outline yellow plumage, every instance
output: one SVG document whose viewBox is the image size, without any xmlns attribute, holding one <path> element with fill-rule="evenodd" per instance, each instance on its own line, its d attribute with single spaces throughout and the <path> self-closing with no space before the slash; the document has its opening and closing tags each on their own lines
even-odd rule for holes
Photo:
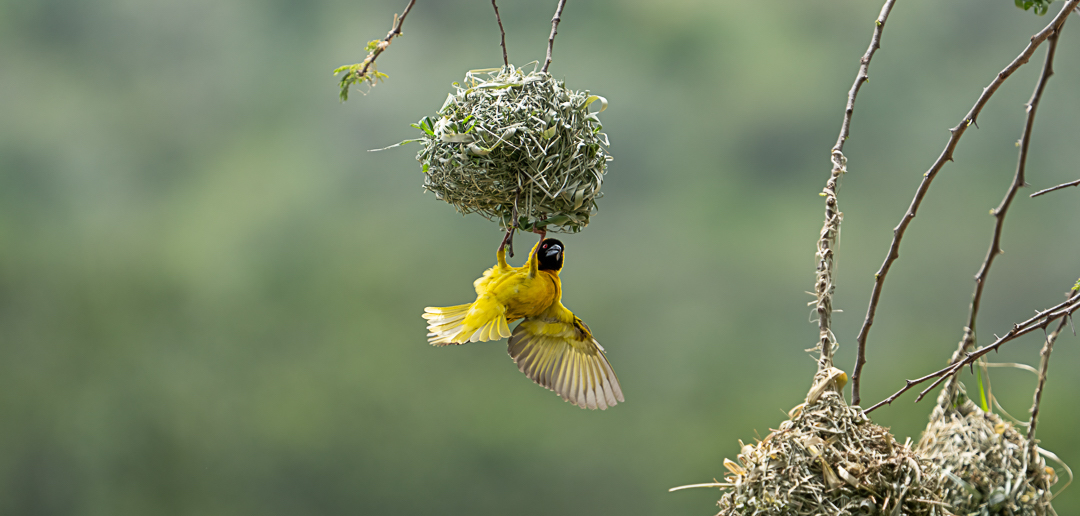
<svg viewBox="0 0 1080 516">
<path fill-rule="evenodd" d="M 563 247 L 557 239 L 546 239 L 534 246 L 525 265 L 513 268 L 506 263 L 504 250 L 500 248 L 497 254 L 497 263 L 473 283 L 478 297 L 473 303 L 442 308 L 427 307 L 423 316 L 428 321 L 429 343 L 438 346 L 510 338 L 508 351 L 520 370 L 536 383 L 557 393 L 564 399 L 583 408 L 604 409 L 624 400 L 618 380 L 601 347 L 585 324 L 561 303 L 561 285 L 559 274 L 562 265 Z M 524 319 L 511 333 L 508 323 Z"/>
<path fill-rule="evenodd" d="M 497 264 L 487 270 L 473 283 L 478 298 L 472 303 L 443 308 L 427 307 L 423 316 L 429 323 L 429 342 L 434 345 L 462 344 L 470 342 L 495 340 L 510 337 L 509 322 L 541 313 L 561 296 L 557 272 L 538 269 L 537 243 L 526 264 L 521 267 L 511 267 L 505 262 L 505 249 L 500 249 L 497 255 Z"/>
</svg>

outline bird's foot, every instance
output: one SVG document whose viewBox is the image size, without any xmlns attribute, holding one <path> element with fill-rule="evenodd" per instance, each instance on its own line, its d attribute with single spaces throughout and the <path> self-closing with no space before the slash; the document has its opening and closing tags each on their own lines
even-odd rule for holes
<svg viewBox="0 0 1080 516">
<path fill-rule="evenodd" d="M 516 228 L 512 226 L 506 233 L 498 249 L 498 252 L 502 252 L 506 248 L 510 257 L 514 257 L 513 246 L 513 234 Z"/>
</svg>

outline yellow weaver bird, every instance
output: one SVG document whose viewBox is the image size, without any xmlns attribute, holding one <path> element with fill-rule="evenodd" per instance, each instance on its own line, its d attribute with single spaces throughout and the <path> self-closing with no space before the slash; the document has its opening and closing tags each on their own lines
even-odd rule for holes
<svg viewBox="0 0 1080 516">
<path fill-rule="evenodd" d="M 509 338 L 508 353 L 522 372 L 536 383 L 560 395 L 563 399 L 583 408 L 603 409 L 625 401 L 617 378 L 601 347 L 585 324 L 561 303 L 561 285 L 559 274 L 563 264 L 564 246 L 558 239 L 543 238 L 534 246 L 525 265 L 513 268 L 507 264 L 503 245 L 497 251 L 497 263 L 473 283 L 478 297 L 471 303 L 443 308 L 427 307 L 423 316 L 428 322 L 428 341 L 436 346 Z M 508 323 L 524 319 L 511 333 Z"/>
</svg>

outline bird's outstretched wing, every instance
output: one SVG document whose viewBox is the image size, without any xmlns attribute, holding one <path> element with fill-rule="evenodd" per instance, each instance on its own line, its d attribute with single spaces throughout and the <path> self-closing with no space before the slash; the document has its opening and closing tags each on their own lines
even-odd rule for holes
<svg viewBox="0 0 1080 516">
<path fill-rule="evenodd" d="M 587 326 L 558 302 L 551 309 L 539 316 L 527 318 L 515 328 L 509 341 L 508 352 L 523 373 L 536 383 L 558 394 L 564 399 L 582 408 L 603 410 L 625 400 L 618 380 L 600 345 L 592 336 Z"/>
</svg>

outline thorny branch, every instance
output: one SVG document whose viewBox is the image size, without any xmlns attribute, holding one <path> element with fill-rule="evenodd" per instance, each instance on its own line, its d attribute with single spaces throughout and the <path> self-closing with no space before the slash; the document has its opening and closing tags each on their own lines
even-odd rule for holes
<svg viewBox="0 0 1080 516">
<path fill-rule="evenodd" d="M 1069 187 L 1080 185 L 1080 179 L 1076 180 L 1065 183 L 1033 193 L 1030 197 L 1034 198 L 1051 192 Z"/>
<path fill-rule="evenodd" d="M 552 19 L 552 29 L 549 36 L 546 58 L 542 71 L 542 72 L 547 73 L 550 64 L 552 59 L 552 50 L 555 36 L 557 35 L 557 29 L 558 25 L 561 21 L 561 16 L 566 0 L 559 0 L 556 11 Z"/>
<path fill-rule="evenodd" d="M 375 61 L 379 55 L 385 51 L 395 37 L 401 35 L 401 28 L 405 18 L 417 0 L 410 0 L 408 4 L 400 16 L 395 15 L 395 23 L 384 39 L 378 41 L 370 51 L 362 63 L 340 67 L 334 71 L 335 75 L 342 71 L 347 71 L 340 81 L 341 90 L 340 97 L 344 102 L 348 97 L 348 88 L 353 84 L 367 81 L 372 84 L 381 77 L 374 67 Z"/>
<path fill-rule="evenodd" d="M 885 24 L 896 0 L 886 0 L 876 21 L 870 44 L 866 52 L 860 60 L 860 68 L 856 78 L 848 94 L 848 98 L 841 130 L 837 141 L 833 148 L 834 151 L 842 151 L 844 144 L 850 135 L 850 124 L 856 97 L 863 84 L 869 81 L 868 71 L 870 62 L 874 54 L 880 47 L 880 42 Z"/>
<path fill-rule="evenodd" d="M 822 236 L 818 244 L 818 279 L 815 286 L 818 299 L 818 307 L 820 338 L 822 349 L 822 358 L 819 364 L 819 372 L 823 371 L 822 363 L 826 361 L 826 348 L 831 352 L 831 332 L 829 327 L 831 311 L 831 298 L 833 286 L 831 279 L 833 257 L 831 248 L 835 241 L 835 232 L 827 235 L 830 221 L 834 219 L 839 230 L 840 217 L 835 194 L 839 177 L 846 172 L 846 159 L 842 153 L 843 147 L 850 133 L 850 125 L 856 97 L 863 84 L 868 81 L 868 71 L 871 59 L 880 46 L 880 42 L 885 24 L 896 0 L 886 0 L 876 20 L 870 44 L 866 52 L 860 60 L 860 67 L 855 80 L 849 92 L 841 129 L 837 141 L 832 150 L 833 170 L 825 189 L 826 195 L 826 226 L 822 231 Z M 859 405 L 859 387 L 861 367 L 864 362 L 864 346 L 860 345 L 855 368 L 852 377 L 852 405 Z M 833 240 L 828 240 L 826 236 L 831 236 Z"/>
<path fill-rule="evenodd" d="M 1053 321 L 1063 317 L 1067 317 L 1080 308 L 1080 297 L 1072 295 L 1069 299 L 1051 308 L 1041 312 L 1021 323 L 1017 324 L 1005 335 L 996 339 L 992 344 L 964 354 L 964 358 L 935 372 L 914 380 L 907 380 L 905 386 L 887 398 L 865 410 L 867 414 L 883 405 L 890 404 L 901 395 L 915 386 L 932 379 L 937 378 L 935 382 L 921 392 L 915 402 L 920 400 L 930 391 L 951 375 L 955 374 L 991 351 L 995 351 L 1004 344 L 1038 329 L 1044 329 Z"/>
<path fill-rule="evenodd" d="M 1037 443 L 1035 439 L 1042 394 L 1047 375 L 1049 360 L 1056 339 L 1067 322 L 1067 318 L 1063 318 L 1058 326 L 1054 331 L 1047 335 L 1046 340 L 1040 354 L 1041 358 L 1038 376 L 1038 381 L 1034 395 L 1033 405 L 1030 411 L 1031 415 L 1028 426 L 1027 437 L 1028 442 L 1031 448 L 1030 452 L 1034 455 L 1037 455 L 1036 447 Z M 1080 292 L 1074 290 L 1069 299 L 1075 298 Z"/>
<path fill-rule="evenodd" d="M 984 260 L 974 278 L 975 288 L 969 308 L 969 316 L 957 350 L 950 359 L 950 363 L 958 360 L 961 354 L 976 344 L 976 322 L 987 277 L 995 258 L 1003 252 L 1000 245 L 1004 222 L 1009 208 L 1019 189 L 1027 184 L 1025 176 L 1027 158 L 1029 153 L 1030 141 L 1037 109 L 1047 82 L 1053 74 L 1053 63 L 1061 27 L 1059 27 L 1048 36 L 1048 47 L 1042 70 L 1032 95 L 1026 106 L 1027 113 L 1024 130 L 1020 142 L 1020 148 L 1017 168 L 1012 182 L 999 206 L 991 211 L 996 220 L 990 247 Z M 943 408 L 952 403 L 958 384 L 957 376 L 949 380 L 939 401 L 939 405 Z"/>
<path fill-rule="evenodd" d="M 509 67 L 507 52 L 505 42 L 505 33 L 498 8 L 496 2 L 496 0 L 492 0 L 492 5 L 494 9 L 500 31 L 501 37 L 501 44 L 504 60 L 504 67 Z"/>
<path fill-rule="evenodd" d="M 876 274 L 866 317 L 857 337 L 860 358 L 869 332 L 872 325 L 885 279 L 892 265 L 899 257 L 899 246 L 907 228 L 916 215 L 919 207 L 932 182 L 947 161 L 952 161 L 954 149 L 967 128 L 975 123 L 984 106 L 1004 81 L 1023 65 L 1027 63 L 1038 46 L 1052 34 L 1059 30 L 1069 14 L 1075 9 L 1080 0 L 1068 0 L 1063 8 L 1047 26 L 1030 38 L 1029 44 L 1012 62 L 996 75 L 992 82 L 985 88 L 973 106 L 956 127 L 949 130 L 951 134 L 943 152 L 924 175 L 907 211 L 893 231 L 894 235 L 885 260 Z M 858 363 L 854 374 L 861 372 L 861 367 Z M 858 398 L 853 395 L 853 404 Z"/>
</svg>

